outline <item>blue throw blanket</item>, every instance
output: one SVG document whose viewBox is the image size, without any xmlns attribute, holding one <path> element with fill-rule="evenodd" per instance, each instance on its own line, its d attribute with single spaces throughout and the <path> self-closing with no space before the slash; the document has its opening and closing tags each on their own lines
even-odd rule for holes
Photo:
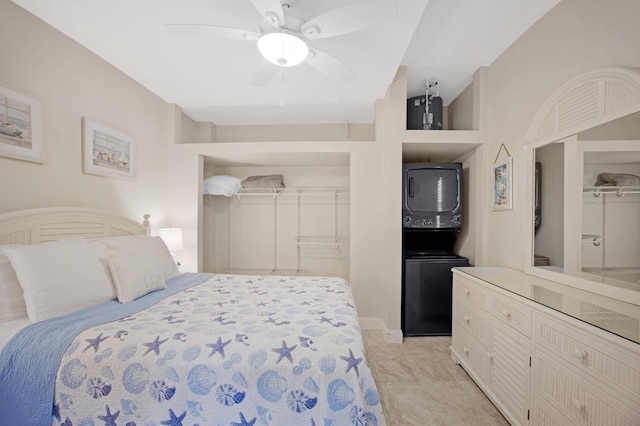
<svg viewBox="0 0 640 426">
<path fill-rule="evenodd" d="M 166 289 L 154 292 L 129 303 L 121 304 L 117 301 L 113 301 L 33 324 L 25 328 L 10 340 L 0 354 L 0 411 L 2 415 L 2 424 L 11 425 L 51 425 L 56 376 L 60 360 L 68 346 L 79 333 L 94 326 L 127 317 L 150 307 L 167 297 L 208 280 L 213 274 L 184 273 L 168 280 Z"/>
</svg>

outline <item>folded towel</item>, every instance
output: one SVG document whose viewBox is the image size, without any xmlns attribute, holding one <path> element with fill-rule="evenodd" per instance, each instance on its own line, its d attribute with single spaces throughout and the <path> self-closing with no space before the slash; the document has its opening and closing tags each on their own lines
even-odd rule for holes
<svg viewBox="0 0 640 426">
<path fill-rule="evenodd" d="M 283 179 L 283 175 L 277 175 L 255 176 L 251 176 L 245 179 L 241 183 L 242 188 L 284 188 L 285 186 Z"/>
<path fill-rule="evenodd" d="M 616 173 L 602 173 L 598 175 L 595 186 L 640 186 L 640 176 L 632 174 Z"/>
</svg>

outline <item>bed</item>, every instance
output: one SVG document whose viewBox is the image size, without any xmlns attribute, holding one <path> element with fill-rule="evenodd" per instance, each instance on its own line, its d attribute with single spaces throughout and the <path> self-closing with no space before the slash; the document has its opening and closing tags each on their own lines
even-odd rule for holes
<svg viewBox="0 0 640 426">
<path fill-rule="evenodd" d="M 339 278 L 180 273 L 160 238 L 148 236 L 148 216 L 143 224 L 99 210 L 58 208 L 32 210 L 0 215 L 0 293 L 14 297 L 7 282 L 18 279 L 25 305 L 24 316 L 18 305 L 0 305 L 0 405 L 3 424 L 102 425 L 359 425 L 386 425 L 376 385 L 367 362 L 352 293 L 347 282 Z"/>
</svg>

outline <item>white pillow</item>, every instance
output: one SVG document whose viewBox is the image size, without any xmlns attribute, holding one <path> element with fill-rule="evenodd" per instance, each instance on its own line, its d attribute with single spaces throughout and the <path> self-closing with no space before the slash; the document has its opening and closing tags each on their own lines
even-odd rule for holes
<svg viewBox="0 0 640 426">
<path fill-rule="evenodd" d="M 213 195 L 222 195 L 230 197 L 238 193 L 241 188 L 242 179 L 236 177 L 224 175 L 216 175 L 205 178 L 203 184 L 203 193 Z"/>
<path fill-rule="evenodd" d="M 177 266 L 164 241 L 159 237 L 142 235 L 138 236 L 122 237 L 115 239 L 109 239 L 107 243 L 109 255 L 109 267 L 118 298 L 121 303 L 129 302 L 153 291 L 164 289 L 166 285 L 166 280 L 178 274 Z"/>
<path fill-rule="evenodd" d="M 26 307 L 23 297 L 23 292 L 15 272 L 12 267 L 9 259 L 4 255 L 2 246 L 0 246 L 0 323 L 27 317 Z M 17 247 L 15 246 L 4 246 L 7 247 Z"/>
<path fill-rule="evenodd" d="M 70 238 L 44 244 L 7 248 L 3 249 L 17 275 L 23 294 L 28 316 L 31 321 L 39 321 L 115 299 L 116 295 L 109 276 L 99 258 L 105 256 L 105 252 L 98 247 L 91 247 L 84 238 Z"/>
</svg>

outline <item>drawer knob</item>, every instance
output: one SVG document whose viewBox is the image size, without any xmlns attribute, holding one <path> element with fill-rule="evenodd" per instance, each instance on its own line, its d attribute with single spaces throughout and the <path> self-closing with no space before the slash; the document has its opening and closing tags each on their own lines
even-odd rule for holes
<svg viewBox="0 0 640 426">
<path fill-rule="evenodd" d="M 469 353 L 469 347 L 468 349 L 465 345 L 465 347 L 463 347 L 463 350 L 467 356 Z"/>
<path fill-rule="evenodd" d="M 587 352 L 584 351 L 578 348 L 574 348 L 572 355 L 576 358 L 580 360 L 583 360 L 587 358 Z"/>
<path fill-rule="evenodd" d="M 463 318 L 466 323 L 469 323 L 470 321 L 470 317 L 468 315 L 464 315 Z"/>
<path fill-rule="evenodd" d="M 503 309 L 502 311 L 502 315 L 506 318 L 510 318 L 511 316 L 511 311 L 510 313 L 507 309 Z"/>
<path fill-rule="evenodd" d="M 573 399 L 572 397 L 572 405 L 575 409 L 580 411 L 584 409 L 585 407 L 583 403 L 578 399 L 574 397 Z"/>
<path fill-rule="evenodd" d="M 470 296 L 470 290 L 466 289 L 464 289 L 464 293 L 466 296 Z"/>
</svg>

